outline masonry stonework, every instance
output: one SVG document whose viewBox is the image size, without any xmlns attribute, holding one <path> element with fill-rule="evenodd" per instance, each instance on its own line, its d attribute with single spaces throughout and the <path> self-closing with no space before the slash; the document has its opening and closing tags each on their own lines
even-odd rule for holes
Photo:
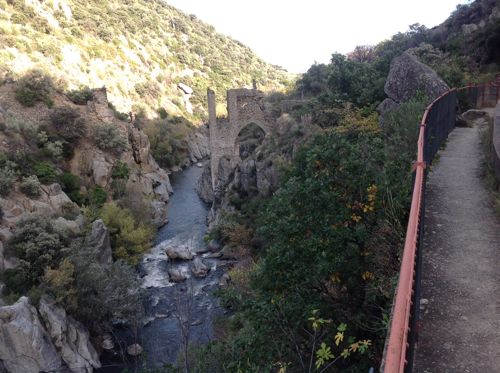
<svg viewBox="0 0 500 373">
<path fill-rule="evenodd" d="M 266 112 L 265 106 L 263 100 L 263 93 L 256 89 L 232 89 L 227 91 L 227 104 L 228 118 L 220 119 L 216 117 L 216 106 L 215 93 L 209 89 L 207 94 L 208 98 L 210 144 L 211 154 L 211 165 L 212 185 L 215 191 L 219 180 L 219 165 L 222 158 L 226 158 L 230 163 L 233 168 L 240 162 L 239 149 L 239 145 L 237 139 L 240 132 L 244 127 L 252 123 L 258 125 L 264 132 L 266 136 L 271 133 L 273 120 L 272 115 Z"/>
</svg>

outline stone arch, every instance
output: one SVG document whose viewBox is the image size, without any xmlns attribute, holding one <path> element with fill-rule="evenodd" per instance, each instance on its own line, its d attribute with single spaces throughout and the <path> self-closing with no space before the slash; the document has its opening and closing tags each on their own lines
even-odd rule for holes
<svg viewBox="0 0 500 373">
<path fill-rule="evenodd" d="M 272 129 L 270 117 L 266 112 L 263 102 L 263 93 L 255 89 L 233 89 L 227 91 L 227 105 L 228 117 L 221 119 L 216 118 L 216 112 L 215 93 L 208 89 L 208 100 L 210 137 L 212 187 L 216 190 L 219 179 L 221 160 L 224 160 L 224 166 L 234 168 L 240 159 L 238 154 L 236 154 L 235 144 L 242 129 L 253 123 L 262 129 L 266 137 L 271 133 Z"/>
<path fill-rule="evenodd" d="M 246 140 L 246 144 L 251 146 L 252 138 L 257 140 L 258 144 L 257 146 L 260 146 L 264 140 L 264 139 L 268 134 L 261 124 L 260 124 L 253 121 L 248 123 L 238 126 L 239 131 L 237 131 L 234 140 L 234 149 L 233 154 L 235 158 L 240 161 L 242 160 L 241 147 L 242 134 L 247 135 L 242 132 L 245 130 L 249 130 L 253 132 L 253 134 L 249 134 L 250 137 L 242 140 Z M 260 139 L 255 137 L 255 135 L 260 136 L 262 133 L 262 138 Z M 260 130 L 261 134 L 256 134 L 256 129 Z"/>
</svg>

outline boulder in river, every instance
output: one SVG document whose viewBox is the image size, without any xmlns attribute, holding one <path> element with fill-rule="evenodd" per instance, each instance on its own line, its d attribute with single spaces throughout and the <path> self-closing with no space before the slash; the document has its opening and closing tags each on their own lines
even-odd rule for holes
<svg viewBox="0 0 500 373">
<path fill-rule="evenodd" d="M 193 259 L 193 255 L 190 250 L 187 246 L 178 246 L 174 247 L 170 247 L 166 249 L 166 253 L 169 258 L 170 259 L 174 259 L 189 260 Z"/>
<path fill-rule="evenodd" d="M 204 277 L 208 274 L 209 270 L 209 267 L 203 263 L 202 259 L 198 257 L 196 257 L 193 262 L 193 264 L 191 270 L 195 277 L 200 277 L 198 278 Z"/>
<path fill-rule="evenodd" d="M 170 268 L 168 271 L 169 276 L 171 281 L 178 283 L 185 281 L 187 277 L 183 274 L 181 270 L 173 268 Z"/>
<path fill-rule="evenodd" d="M 136 356 L 140 355 L 143 351 L 143 350 L 142 346 L 136 343 L 135 344 L 129 345 L 127 348 L 127 353 L 132 356 Z"/>
</svg>

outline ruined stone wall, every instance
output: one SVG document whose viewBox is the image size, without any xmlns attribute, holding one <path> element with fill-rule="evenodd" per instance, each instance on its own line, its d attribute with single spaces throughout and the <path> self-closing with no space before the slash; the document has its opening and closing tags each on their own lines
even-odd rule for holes
<svg viewBox="0 0 500 373">
<path fill-rule="evenodd" d="M 233 89 L 227 91 L 227 99 L 228 119 L 216 119 L 216 112 L 215 93 L 209 89 L 208 94 L 209 117 L 210 137 L 211 163 L 212 185 L 215 191 L 219 178 L 219 167 L 221 158 L 227 158 L 231 167 L 235 167 L 239 160 L 239 150 L 236 143 L 239 134 L 242 129 L 250 123 L 254 123 L 261 128 L 267 136 L 271 131 L 273 119 L 266 111 L 263 101 L 263 93 L 255 89 Z"/>
</svg>

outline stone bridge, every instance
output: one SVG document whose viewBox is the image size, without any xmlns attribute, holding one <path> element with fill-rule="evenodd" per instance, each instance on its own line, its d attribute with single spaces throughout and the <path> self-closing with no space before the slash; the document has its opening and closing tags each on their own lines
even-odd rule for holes
<svg viewBox="0 0 500 373">
<path fill-rule="evenodd" d="M 260 127 L 267 137 L 272 131 L 272 124 L 274 121 L 271 114 L 266 111 L 263 99 L 263 93 L 256 89 L 232 89 L 227 91 L 227 107 L 228 117 L 223 119 L 217 118 L 215 92 L 209 89 L 207 93 L 208 99 L 210 144 L 211 156 L 211 169 L 212 185 L 215 191 L 218 183 L 221 166 L 221 159 L 227 160 L 233 169 L 240 161 L 238 137 L 243 128 L 252 123 Z"/>
</svg>

